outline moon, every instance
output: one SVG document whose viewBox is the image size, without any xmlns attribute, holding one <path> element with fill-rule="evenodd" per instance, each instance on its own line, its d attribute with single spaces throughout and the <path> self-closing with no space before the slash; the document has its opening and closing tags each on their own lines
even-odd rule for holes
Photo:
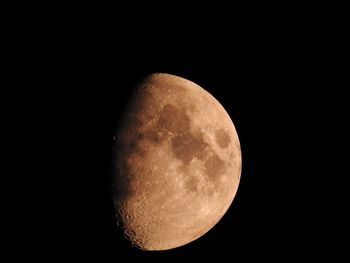
<svg viewBox="0 0 350 263">
<path fill-rule="evenodd" d="M 118 126 L 114 147 L 112 183 L 114 204 L 118 222 L 131 244 L 143 250 L 167 250 L 182 246 L 195 240 L 207 233 L 223 216 L 230 206 L 236 194 L 241 174 L 241 153 L 239 140 L 235 127 L 228 114 L 222 106 L 212 95 L 196 84 L 184 78 L 169 74 L 157 73 L 149 76 L 138 85 Z"/>
</svg>

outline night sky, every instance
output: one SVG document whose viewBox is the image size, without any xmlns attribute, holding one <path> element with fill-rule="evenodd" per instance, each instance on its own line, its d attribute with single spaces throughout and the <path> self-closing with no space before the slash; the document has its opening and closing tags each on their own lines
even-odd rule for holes
<svg viewBox="0 0 350 263">
<path fill-rule="evenodd" d="M 337 127 L 338 120 L 346 121 L 340 115 L 350 109 L 335 91 L 341 85 L 339 80 L 341 53 L 339 48 L 341 16 L 338 11 L 327 7 L 318 10 L 301 7 L 293 9 L 288 7 L 237 9 L 227 6 L 201 4 L 197 6 L 164 5 L 123 7 L 116 2 L 88 1 L 76 6 L 61 1 L 51 5 L 29 1 L 16 22 L 16 96 L 19 103 L 9 124 L 17 138 L 11 147 L 19 156 L 16 160 L 15 170 L 19 169 L 14 194 L 20 198 L 17 244 L 20 256 L 40 258 L 49 262 L 55 259 L 93 259 L 102 262 L 132 262 L 145 259 L 166 262 L 170 260 L 235 260 L 239 262 L 255 259 L 285 260 L 290 259 L 333 259 L 340 256 L 346 206 L 343 204 L 345 197 L 341 177 L 347 174 L 337 165 L 330 164 L 330 159 L 340 152 L 332 151 L 332 144 L 346 132 Z M 156 72 L 175 74 L 193 81 L 207 90 L 222 104 L 235 124 L 241 143 L 243 163 L 241 182 L 234 202 L 220 222 L 210 231 L 198 240 L 183 247 L 163 252 L 143 252 L 129 246 L 116 226 L 110 187 L 111 150 L 114 134 L 124 106 L 135 84 L 147 75 Z M 337 129 L 335 138 L 330 135 Z"/>
</svg>

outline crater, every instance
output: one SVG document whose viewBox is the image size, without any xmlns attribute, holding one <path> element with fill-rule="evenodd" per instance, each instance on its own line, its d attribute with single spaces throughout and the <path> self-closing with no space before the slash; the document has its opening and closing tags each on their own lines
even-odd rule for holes
<svg viewBox="0 0 350 263">
<path fill-rule="evenodd" d="M 160 127 L 164 128 L 169 131 L 172 132 L 178 133 L 187 131 L 190 127 L 190 119 L 188 115 L 186 113 L 184 109 L 178 108 L 170 104 L 168 104 L 164 106 L 160 112 L 160 116 L 158 122 Z"/>
<path fill-rule="evenodd" d="M 215 138 L 218 145 L 222 148 L 227 148 L 231 140 L 229 136 L 225 131 L 224 129 L 217 129 L 215 133 Z"/>
<path fill-rule="evenodd" d="M 188 165 L 192 159 L 192 158 L 196 157 L 200 159 L 201 159 L 205 158 L 203 154 L 207 146 L 207 143 L 203 140 L 203 136 L 200 134 L 196 136 L 188 132 L 183 133 L 179 134 L 178 135 L 173 138 L 172 138 L 171 142 L 172 150 L 176 158 L 182 161 L 184 165 Z"/>
</svg>

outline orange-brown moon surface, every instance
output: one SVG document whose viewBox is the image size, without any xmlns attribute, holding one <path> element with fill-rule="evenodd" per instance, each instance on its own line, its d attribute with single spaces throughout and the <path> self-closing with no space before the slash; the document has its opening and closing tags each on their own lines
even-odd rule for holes
<svg viewBox="0 0 350 263">
<path fill-rule="evenodd" d="M 143 250 L 166 250 L 182 246 L 199 238 L 211 229 L 224 215 L 234 199 L 239 183 L 241 171 L 241 153 L 239 140 L 234 126 L 228 114 L 217 100 L 201 87 L 186 79 L 169 74 L 158 73 L 149 76 L 139 84 L 126 108 L 118 129 L 114 147 L 113 172 L 113 182 L 114 202 L 118 221 L 127 237 L 133 245 Z"/>
</svg>

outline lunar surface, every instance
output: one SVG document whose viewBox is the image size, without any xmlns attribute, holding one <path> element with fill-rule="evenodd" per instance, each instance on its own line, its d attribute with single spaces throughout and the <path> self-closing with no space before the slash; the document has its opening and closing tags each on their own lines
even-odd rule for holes
<svg viewBox="0 0 350 263">
<path fill-rule="evenodd" d="M 114 203 L 119 224 L 132 244 L 143 250 L 166 250 L 185 245 L 199 238 L 211 229 L 224 215 L 234 199 L 239 183 L 241 171 L 241 154 L 239 140 L 234 126 L 228 114 L 217 100 L 201 87 L 190 81 L 177 76 L 159 73 L 148 76 L 136 89 L 121 121 L 115 138 L 113 166 L 113 181 Z"/>
</svg>

